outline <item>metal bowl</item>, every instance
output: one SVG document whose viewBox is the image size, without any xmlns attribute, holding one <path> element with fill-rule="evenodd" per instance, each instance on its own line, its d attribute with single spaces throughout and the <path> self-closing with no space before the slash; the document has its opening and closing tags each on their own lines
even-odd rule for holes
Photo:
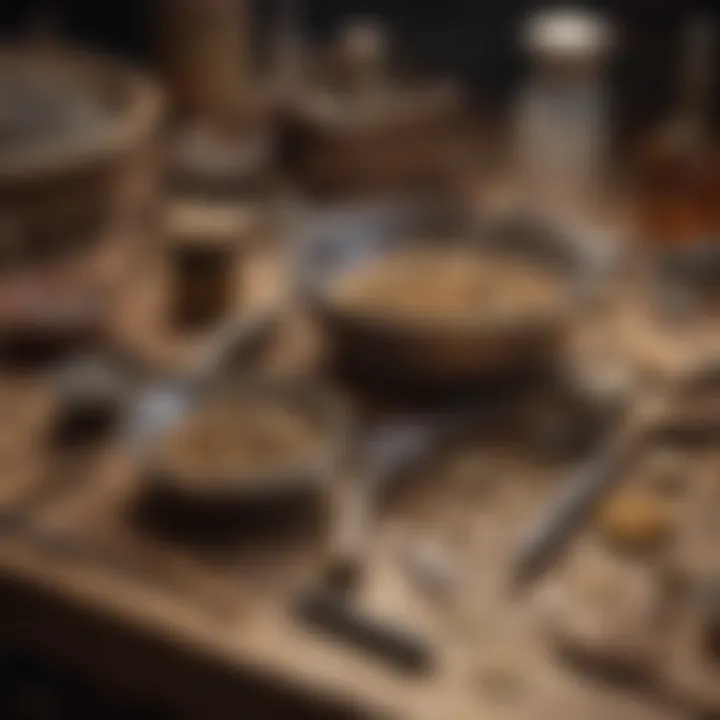
<svg viewBox="0 0 720 720">
<path fill-rule="evenodd" d="M 189 384 L 169 396 L 177 401 L 171 406 L 172 419 L 164 418 L 145 435 L 150 440 L 142 449 L 143 484 L 137 508 L 142 520 L 159 530 L 190 537 L 234 539 L 249 532 L 274 532 L 295 527 L 311 518 L 317 518 L 329 483 L 333 478 L 345 442 L 349 438 L 347 414 L 331 394 L 316 385 L 290 380 L 247 375 L 238 379 L 214 378 Z M 215 397 L 230 398 L 230 402 L 239 402 L 249 396 L 266 398 L 304 414 L 317 427 L 319 439 L 306 456 L 289 465 L 270 464 L 248 474 L 238 473 L 236 477 L 188 477 L 170 468 L 162 454 L 162 441 L 206 401 Z"/>
<path fill-rule="evenodd" d="M 463 389 L 474 384 L 496 384 L 500 378 L 514 379 L 542 373 L 556 366 L 562 354 L 563 342 L 581 295 L 595 271 L 585 252 L 569 238 L 547 228 L 511 221 L 479 232 L 468 232 L 468 224 L 461 214 L 448 208 L 408 206 L 376 206 L 314 213 L 297 245 L 294 263 L 300 292 L 328 335 L 334 362 L 342 369 L 363 380 L 379 381 L 385 388 L 429 391 Z M 341 307 L 333 298 L 328 287 L 344 274 L 352 273 L 396 250 L 424 243 L 446 247 L 461 246 L 469 252 L 510 255 L 533 264 L 539 271 L 553 274 L 568 292 L 558 312 L 521 322 L 489 323 L 480 316 L 477 323 L 452 325 L 430 321 L 410 324 L 386 315 L 368 315 Z"/>
</svg>

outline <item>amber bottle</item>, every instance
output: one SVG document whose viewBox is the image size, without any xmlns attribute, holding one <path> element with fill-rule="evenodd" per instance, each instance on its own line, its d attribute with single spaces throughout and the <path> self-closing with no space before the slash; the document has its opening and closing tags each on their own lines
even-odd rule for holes
<svg viewBox="0 0 720 720">
<path fill-rule="evenodd" d="M 681 81 L 681 102 L 674 121 L 644 138 L 640 147 L 636 189 L 636 213 L 637 229 L 642 240 L 662 247 L 673 248 L 705 243 L 720 230 L 720 170 L 717 151 L 708 128 L 707 102 L 710 94 L 710 72 L 712 65 L 712 28 L 706 21 L 695 19 L 687 27 L 683 55 L 684 71 Z"/>
</svg>

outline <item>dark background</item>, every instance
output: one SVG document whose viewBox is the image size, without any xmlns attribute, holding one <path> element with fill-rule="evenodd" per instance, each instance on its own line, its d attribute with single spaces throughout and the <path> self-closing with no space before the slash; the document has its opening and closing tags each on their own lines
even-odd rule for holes
<svg viewBox="0 0 720 720">
<path fill-rule="evenodd" d="M 528 10 L 543 5 L 537 0 L 305 0 L 305 31 L 316 43 L 328 39 L 346 17 L 362 15 L 379 15 L 388 23 L 399 60 L 421 71 L 458 75 L 465 79 L 477 106 L 488 111 L 500 109 L 511 95 L 522 72 L 522 59 L 515 46 L 515 27 Z M 606 9 L 617 22 L 623 42 L 610 76 L 617 100 L 619 126 L 630 132 L 652 121 L 668 110 L 673 98 L 675 72 L 679 57 L 679 33 L 684 19 L 698 6 L 713 14 L 717 22 L 718 13 L 711 2 L 703 6 L 678 0 L 608 0 L 575 4 Z M 45 0 L 44 5 L 53 6 L 66 35 L 84 45 L 129 55 L 141 62 L 155 63 L 157 22 L 154 0 Z M 29 0 L 0 0 L 0 32 L 6 35 L 22 31 L 41 3 Z M 261 57 L 267 46 L 280 0 L 255 0 L 258 51 Z"/>
</svg>

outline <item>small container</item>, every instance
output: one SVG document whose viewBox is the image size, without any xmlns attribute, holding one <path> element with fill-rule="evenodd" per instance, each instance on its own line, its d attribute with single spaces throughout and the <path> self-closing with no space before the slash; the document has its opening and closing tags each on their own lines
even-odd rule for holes
<svg viewBox="0 0 720 720">
<path fill-rule="evenodd" d="M 285 143 L 286 164 L 293 179 L 312 197 L 339 202 L 391 196 L 415 196 L 428 193 L 454 196 L 467 153 L 467 130 L 465 101 L 461 89 L 444 81 L 425 82 L 397 76 L 393 71 L 390 44 L 384 30 L 373 23 L 361 22 L 346 26 L 332 51 L 320 64 L 319 71 L 295 98 L 288 109 Z"/>
<path fill-rule="evenodd" d="M 253 23 L 251 5 L 247 0 L 163 0 L 160 4 L 164 22 L 161 29 L 165 69 L 171 97 L 180 122 L 177 134 L 173 133 L 169 157 L 169 179 L 175 192 L 236 198 L 238 194 L 267 184 L 270 180 L 271 150 L 267 129 L 267 102 L 257 86 L 252 57 Z"/>
<path fill-rule="evenodd" d="M 233 268 L 234 249 L 223 245 L 200 242 L 196 243 L 184 242 L 173 249 L 173 260 L 172 316 L 174 324 L 181 327 L 195 329 L 215 324 L 226 315 L 232 303 L 234 293 Z"/>
<path fill-rule="evenodd" d="M 214 325 L 231 313 L 234 308 L 240 282 L 238 270 L 239 230 L 234 221 L 234 215 L 226 213 L 222 208 L 182 206 L 168 218 L 170 277 L 169 313 L 171 323 L 178 328 L 188 330 L 200 330 Z"/>
</svg>

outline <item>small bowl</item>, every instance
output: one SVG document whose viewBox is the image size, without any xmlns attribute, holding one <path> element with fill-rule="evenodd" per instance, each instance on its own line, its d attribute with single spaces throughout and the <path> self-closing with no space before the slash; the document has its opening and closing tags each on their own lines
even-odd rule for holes
<svg viewBox="0 0 720 720">
<path fill-rule="evenodd" d="M 335 399 L 323 389 L 295 381 L 254 377 L 230 380 L 222 379 L 210 380 L 184 394 L 184 404 L 175 405 L 176 416 L 173 422 L 165 425 L 146 449 L 143 474 L 144 480 L 138 507 L 142 518 L 158 529 L 192 537 L 231 539 L 249 533 L 288 530 L 317 517 L 347 437 L 347 416 Z M 239 471 L 235 474 L 203 478 L 182 473 L 172 467 L 162 455 L 163 441 L 207 401 L 217 397 L 233 399 L 229 402 L 242 402 L 242 398 L 266 398 L 304 414 L 317 427 L 318 439 L 306 456 L 287 464 L 259 466 L 250 473 Z"/>
</svg>

